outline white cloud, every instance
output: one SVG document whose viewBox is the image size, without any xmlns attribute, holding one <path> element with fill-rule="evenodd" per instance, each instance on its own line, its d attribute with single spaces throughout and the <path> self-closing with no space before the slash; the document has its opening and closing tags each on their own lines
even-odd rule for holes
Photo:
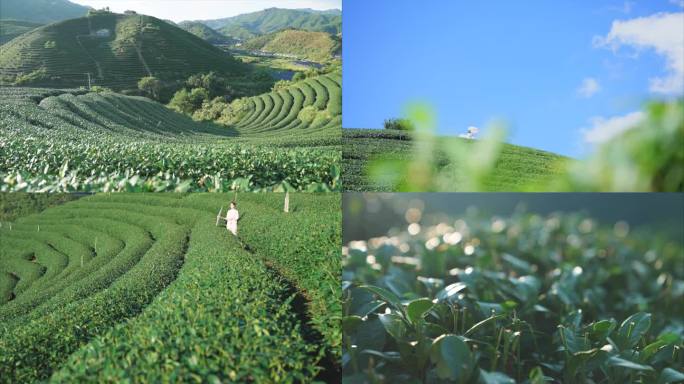
<svg viewBox="0 0 684 384">
<path fill-rule="evenodd" d="M 613 21 L 609 34 L 604 37 L 598 36 L 594 38 L 594 45 L 598 47 L 610 47 L 615 51 L 622 46 L 630 46 L 639 51 L 647 49 L 652 49 L 658 54 L 665 58 L 667 76 L 650 78 L 650 91 L 654 93 L 681 95 L 684 91 L 684 12 L 677 13 L 660 13 L 649 16 L 622 21 L 618 20 Z"/>
<path fill-rule="evenodd" d="M 670 0 L 670 3 L 681 7 L 684 8 L 684 0 Z"/>
<path fill-rule="evenodd" d="M 592 144 L 596 144 L 604 142 L 614 137 L 624 131 L 635 126 L 645 118 L 645 114 L 639 110 L 622 116 L 617 116 L 608 118 L 600 117 L 593 117 L 590 119 L 591 127 L 582 129 L 583 140 L 587 143 Z"/>
<path fill-rule="evenodd" d="M 577 90 L 578 94 L 583 97 L 588 98 L 592 97 L 593 95 L 601 90 L 601 86 L 595 78 L 588 77 L 583 80 L 581 85 Z"/>
</svg>

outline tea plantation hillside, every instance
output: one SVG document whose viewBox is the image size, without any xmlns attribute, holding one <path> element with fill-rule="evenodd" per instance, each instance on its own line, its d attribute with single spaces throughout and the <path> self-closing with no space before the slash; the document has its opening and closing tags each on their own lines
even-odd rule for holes
<svg viewBox="0 0 684 384">
<path fill-rule="evenodd" d="M 0 88 L 0 191 L 150 191 L 303 190 L 316 191 L 339 190 L 341 106 L 340 73 L 332 73 L 297 82 L 276 92 L 238 100 L 226 108 L 230 126 L 195 121 L 146 98 L 125 96 L 111 92 L 89 93 L 84 90 L 67 90 L 24 88 Z"/>
<path fill-rule="evenodd" d="M 228 54 L 198 37 L 164 21 L 145 15 L 124 15 L 98 11 L 87 16 L 46 25 L 11 41 L 4 46 L 0 55 L 0 85 L 31 85 L 53 87 L 75 87 L 88 86 L 88 73 L 91 78 L 91 84 L 118 89 L 136 88 L 138 80 L 146 76 L 153 76 L 168 81 L 184 79 L 193 74 L 214 71 L 228 77 L 243 76 L 250 69 Z"/>
<path fill-rule="evenodd" d="M 414 155 L 414 139 L 404 131 L 382 130 L 343 129 L 343 185 L 345 191 L 394 191 L 397 184 L 391 184 L 369 177 L 366 171 L 375 158 L 394 161 L 410 161 Z M 563 172 L 568 159 L 555 154 L 539 150 L 507 144 L 505 144 L 502 153 L 495 166 L 494 174 L 486 182 L 486 191 L 517 191 L 525 186 L 553 178 Z M 464 140 L 457 138 L 440 138 L 436 157 L 437 166 L 441 169 L 447 169 L 454 177 L 449 182 L 450 190 L 459 191 L 459 176 L 461 164 L 452 163 L 444 153 L 449 147 L 450 140 Z"/>
<path fill-rule="evenodd" d="M 14 20 L 0 20 L 0 45 L 5 43 L 22 34 L 32 30 L 42 25 L 38 23 Z"/>
<path fill-rule="evenodd" d="M 255 50 L 278 54 L 290 55 L 298 58 L 316 62 L 326 62 L 333 58 L 333 56 L 340 54 L 342 46 L 341 41 L 335 36 L 328 33 L 291 29 L 281 31 L 253 38 L 243 43 L 241 48 L 251 50 Z"/>
<path fill-rule="evenodd" d="M 90 8 L 65 0 L 3 0 L 0 3 L 0 18 L 34 22 L 39 23 L 47 23 L 85 16 Z"/>
<path fill-rule="evenodd" d="M 283 89 L 254 97 L 243 99 L 244 103 L 233 103 L 238 105 L 235 127 L 240 133 L 263 137 L 276 134 L 289 136 L 303 131 L 333 136 L 339 138 L 342 120 L 341 99 L 342 87 L 341 73 L 336 72 L 330 74 L 309 78 L 295 83 Z"/>
<path fill-rule="evenodd" d="M 237 238 L 215 223 L 216 212 L 236 196 L 216 194 L 102 194 L 82 198 L 20 219 L 0 229 L 0 383 L 63 382 L 308 382 L 338 377 L 341 354 L 340 306 L 340 203 L 339 194 L 291 194 L 290 213 L 282 212 L 283 194 L 241 194 L 236 197 L 241 216 Z"/>
</svg>

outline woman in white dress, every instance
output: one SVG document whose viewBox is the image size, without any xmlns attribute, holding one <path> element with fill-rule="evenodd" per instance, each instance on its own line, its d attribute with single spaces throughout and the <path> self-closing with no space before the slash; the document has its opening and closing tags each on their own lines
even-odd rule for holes
<svg viewBox="0 0 684 384">
<path fill-rule="evenodd" d="M 239 219 L 239 213 L 236 208 L 236 204 L 234 201 L 230 203 L 230 208 L 227 212 L 226 217 L 226 227 L 233 235 L 237 236 L 237 223 Z"/>
</svg>

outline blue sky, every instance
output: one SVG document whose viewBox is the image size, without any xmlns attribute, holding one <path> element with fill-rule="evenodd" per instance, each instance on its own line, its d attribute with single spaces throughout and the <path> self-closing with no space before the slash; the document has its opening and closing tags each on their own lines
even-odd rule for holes
<svg viewBox="0 0 684 384">
<path fill-rule="evenodd" d="M 97 8 L 109 7 L 113 12 L 122 12 L 129 9 L 145 14 L 164 19 L 168 19 L 178 22 L 188 20 L 202 20 L 223 18 L 261 10 L 272 7 L 296 9 L 301 8 L 310 8 L 320 10 L 335 9 L 341 9 L 343 0 L 71 0 L 72 2 Z"/>
<path fill-rule="evenodd" d="M 344 64 L 343 105 L 343 127 L 348 128 L 380 128 L 385 117 L 401 117 L 407 103 L 418 101 L 427 102 L 436 109 L 439 133 L 452 136 L 464 132 L 468 126 L 486 127 L 491 120 L 502 119 L 509 124 L 509 142 L 577 157 L 589 153 L 594 146 L 642 118 L 640 107 L 648 99 L 670 99 L 682 95 L 684 84 L 684 0 L 606 1 L 554 1 L 540 0 L 514 1 L 382 0 L 365 1 L 349 0 L 344 2 L 343 23 L 343 60 Z"/>
</svg>

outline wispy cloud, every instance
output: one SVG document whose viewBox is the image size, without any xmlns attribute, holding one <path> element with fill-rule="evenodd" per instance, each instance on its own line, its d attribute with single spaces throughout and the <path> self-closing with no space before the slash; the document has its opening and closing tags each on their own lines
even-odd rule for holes
<svg viewBox="0 0 684 384">
<path fill-rule="evenodd" d="M 607 118 L 598 116 L 590 119 L 590 127 L 581 129 L 584 142 L 590 144 L 596 144 L 604 142 L 612 138 L 630 128 L 634 127 L 642 121 L 645 117 L 644 113 L 640 111 L 636 111 L 620 116 L 616 116 Z"/>
<path fill-rule="evenodd" d="M 608 47 L 615 51 L 624 45 L 634 48 L 637 53 L 642 50 L 651 49 L 666 59 L 666 76 L 650 78 L 650 92 L 671 95 L 679 95 L 684 93 L 684 32 L 684 12 L 677 13 L 659 13 L 650 16 L 621 21 L 617 20 L 613 22 L 609 33 L 605 36 L 596 36 L 593 43 L 597 47 Z"/>
<path fill-rule="evenodd" d="M 589 98 L 601 90 L 601 87 L 598 81 L 595 78 L 589 77 L 584 79 L 578 89 L 577 88 L 577 92 L 581 97 Z"/>
</svg>

